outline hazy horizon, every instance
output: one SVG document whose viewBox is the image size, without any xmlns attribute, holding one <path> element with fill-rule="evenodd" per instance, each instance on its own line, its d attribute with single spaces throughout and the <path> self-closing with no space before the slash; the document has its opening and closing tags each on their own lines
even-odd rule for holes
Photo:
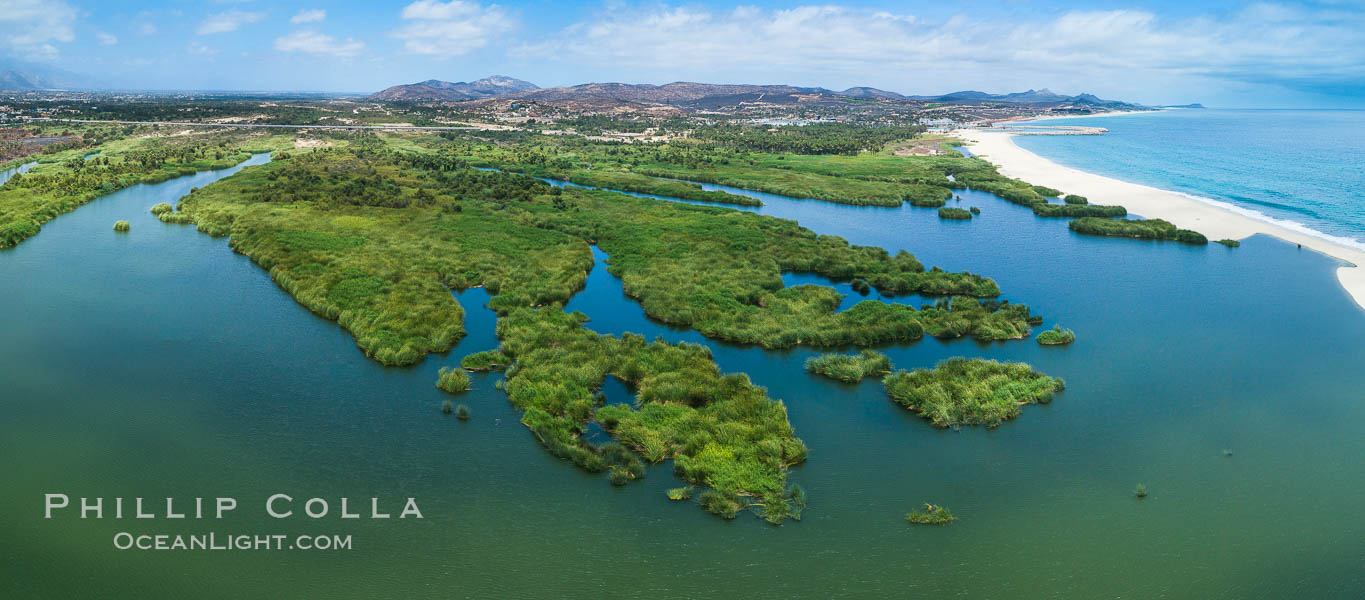
<svg viewBox="0 0 1365 600">
<path fill-rule="evenodd" d="M 685 4 L 614 2 L 578 4 L 526 0 L 501 3 L 425 0 L 396 4 L 236 1 L 95 2 L 88 0 L 0 0 L 0 69 L 75 74 L 89 86 L 120 90 L 171 91 L 372 93 L 390 86 L 427 80 L 468 81 L 498 73 L 548 87 L 595 82 L 666 84 L 672 82 L 783 84 L 834 90 L 865 85 L 909 95 L 932 95 L 964 90 L 1004 93 L 1047 88 L 1067 96 L 1082 93 L 1151 105 L 1197 103 L 1220 107 L 1349 108 L 1365 106 L 1365 9 L 1351 1 L 1268 3 L 1154 1 L 1134 4 L 1101 1 L 1040 5 L 1024 0 L 984 2 L 967 11 L 947 6 L 870 2 L 791 6 L 775 3 L 694 2 Z"/>
</svg>

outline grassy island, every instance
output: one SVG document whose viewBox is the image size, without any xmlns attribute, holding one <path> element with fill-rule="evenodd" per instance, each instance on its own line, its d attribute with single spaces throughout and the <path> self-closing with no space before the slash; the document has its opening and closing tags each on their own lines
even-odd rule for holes
<svg viewBox="0 0 1365 600">
<path fill-rule="evenodd" d="M 124 220 L 119 220 L 114 223 L 113 228 L 114 232 L 129 232 L 131 227 L 129 222 Z"/>
<path fill-rule="evenodd" d="M 946 207 L 938 208 L 938 215 L 940 219 L 961 220 L 967 220 L 971 219 L 974 213 L 966 209 Z"/>
<path fill-rule="evenodd" d="M 164 214 L 169 213 L 174 211 L 174 207 L 168 203 L 158 203 L 150 209 L 151 214 L 159 217 Z"/>
<path fill-rule="evenodd" d="M 1078 233 L 1089 235 L 1123 237 L 1158 240 L 1168 240 L 1197 245 L 1207 244 L 1209 240 L 1203 235 L 1194 231 L 1179 229 L 1168 221 L 1157 219 L 1109 219 L 1094 217 L 1085 217 L 1069 222 L 1069 228 Z"/>
<path fill-rule="evenodd" d="M 439 372 L 436 387 L 450 393 L 457 393 L 470 389 L 470 379 L 467 373 L 462 369 L 447 367 L 442 367 Z"/>
<path fill-rule="evenodd" d="M 923 511 L 912 511 L 906 515 L 907 521 L 912 524 L 939 525 L 946 525 L 956 520 L 956 518 L 947 507 L 926 503 Z"/>
<path fill-rule="evenodd" d="M 891 366 L 890 360 L 883 354 L 874 351 L 866 350 L 854 355 L 828 354 L 808 359 L 805 363 L 805 370 L 848 383 L 856 383 L 861 381 L 864 377 L 884 375 L 890 372 Z"/>
<path fill-rule="evenodd" d="M 471 371 L 485 371 L 492 370 L 511 365 L 512 359 L 498 350 L 488 350 L 467 355 L 461 361 L 462 368 Z"/>
<path fill-rule="evenodd" d="M 1057 324 L 1053 329 L 1041 332 L 1036 338 L 1039 344 L 1046 345 L 1063 345 L 1072 343 L 1075 339 L 1075 335 L 1073 331 L 1069 329 L 1063 329 Z"/>
<path fill-rule="evenodd" d="M 1064 390 L 1064 381 L 1037 372 L 1024 363 L 1002 363 L 990 360 L 957 357 L 940 362 L 935 368 L 910 371 L 898 371 L 884 379 L 884 386 L 892 399 L 929 420 L 937 427 L 960 425 L 983 425 L 993 427 L 1020 414 L 1020 407 L 1025 404 L 1049 402 L 1054 393 Z"/>
<path fill-rule="evenodd" d="M 1221 239 L 1216 241 L 1216 243 L 1232 248 L 1240 247 L 1241 244 L 1239 240 L 1231 239 Z"/>
<path fill-rule="evenodd" d="M 522 412 L 522 422 L 551 453 L 622 486 L 645 476 L 645 465 L 671 460 L 677 477 L 698 488 L 698 504 L 725 518 L 748 510 L 775 524 L 800 515 L 805 493 L 787 483 L 787 468 L 805 461 L 806 448 L 790 426 L 785 407 L 741 374 L 722 374 L 706 347 L 599 334 L 587 329 L 587 315 L 565 313 L 561 306 L 581 290 L 593 261 L 592 244 L 610 256 L 608 269 L 649 316 L 720 339 L 769 347 L 860 345 L 933 337 L 999 340 L 1024 338 L 1038 321 L 1025 305 L 999 301 L 996 283 L 980 275 L 927 268 L 908 252 L 893 254 L 801 228 L 797 223 L 720 206 L 684 204 L 581 188 L 557 188 L 524 174 L 470 169 L 466 142 L 443 138 L 335 134 L 333 147 L 277 152 L 272 162 L 250 168 L 182 198 L 174 213 L 210 235 L 228 236 L 230 246 L 270 272 L 273 279 L 306 308 L 340 323 L 368 355 L 387 365 L 413 364 L 430 352 L 448 350 L 463 334 L 463 310 L 449 291 L 483 285 L 498 316 L 499 350 L 467 356 L 461 366 L 478 369 L 507 365 L 504 393 Z M 888 294 L 916 292 L 944 297 L 922 309 L 869 299 L 841 312 L 839 291 L 822 285 L 783 286 L 783 272 L 809 272 L 833 279 L 854 280 Z M 635 405 L 599 405 L 597 392 L 610 374 L 635 390 Z M 605 444 L 588 443 L 585 432 L 595 421 L 617 441 Z M 468 377 L 451 369 L 442 378 Z"/>
</svg>

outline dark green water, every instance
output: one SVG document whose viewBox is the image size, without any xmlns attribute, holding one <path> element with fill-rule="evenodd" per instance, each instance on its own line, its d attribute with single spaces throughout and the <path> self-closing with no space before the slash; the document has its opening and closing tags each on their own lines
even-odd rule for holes
<svg viewBox="0 0 1365 600">
<path fill-rule="evenodd" d="M 453 351 L 408 369 L 387 369 L 363 357 L 345 331 L 299 307 L 250 261 L 190 227 L 163 225 L 146 211 L 226 174 L 218 172 L 118 192 L 58 218 L 15 250 L 0 253 L 0 408 L 0 587 L 2 597 L 513 597 L 801 597 L 1134 598 L 1359 597 L 1365 594 L 1365 514 L 1358 509 L 1365 490 L 1365 315 L 1337 285 L 1331 259 L 1259 236 L 1234 249 L 1084 238 L 994 197 L 966 192 L 963 203 L 984 210 L 972 222 L 940 222 L 932 209 L 863 208 L 767 197 L 763 211 L 860 243 L 913 250 L 925 263 L 994 276 L 1009 297 L 1078 332 L 1071 348 L 1042 348 L 1030 340 L 995 344 L 929 340 L 885 349 L 899 367 L 920 367 L 957 354 L 1025 361 L 1068 381 L 1068 391 L 997 429 L 938 430 L 888 401 L 875 381 L 852 387 L 807 375 L 800 366 L 811 350 L 772 352 L 707 342 L 724 370 L 746 372 L 789 406 L 791 422 L 810 448 L 810 460 L 791 473 L 811 497 L 804 521 L 773 527 L 747 515 L 729 523 L 663 497 L 676 484 L 669 464 L 652 468 L 644 481 L 621 489 L 549 456 L 522 425 L 490 375 L 475 375 L 467 424 L 440 415 L 436 369 L 496 343 L 482 289 L 456 295 L 467 310 L 470 335 Z M 41 519 L 44 492 L 107 497 L 237 497 L 242 506 L 221 521 Z M 118 551 L 111 538 L 117 533 L 351 534 L 350 551 Z M 704 342 L 700 336 L 649 322 L 600 264 L 569 307 L 591 315 L 593 329 Z M 270 519 L 261 505 L 277 491 L 302 499 L 381 496 L 392 513 L 407 495 L 418 498 L 425 520 Z M 909 527 L 902 515 L 925 502 L 947 504 L 961 520 L 947 528 Z M 119 218 L 133 223 L 126 236 L 110 230 Z M 1144 482 L 1151 495 L 1140 502 L 1131 491 Z"/>
</svg>

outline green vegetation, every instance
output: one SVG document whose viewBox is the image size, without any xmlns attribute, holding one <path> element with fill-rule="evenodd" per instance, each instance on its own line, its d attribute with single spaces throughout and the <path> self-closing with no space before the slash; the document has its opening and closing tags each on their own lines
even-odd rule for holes
<svg viewBox="0 0 1365 600">
<path fill-rule="evenodd" d="M 1063 204 L 1038 204 L 1033 206 L 1034 213 L 1041 217 L 1079 218 L 1084 217 L 1111 218 L 1127 216 L 1126 208 L 1119 206 Z"/>
<path fill-rule="evenodd" d="M 123 220 L 119 220 L 114 223 L 113 230 L 116 232 L 126 232 L 130 231 L 130 222 Z"/>
<path fill-rule="evenodd" d="M 1232 248 L 1240 247 L 1240 241 L 1233 239 L 1221 239 L 1216 241 L 1216 243 Z"/>
<path fill-rule="evenodd" d="M 705 191 L 699 183 L 656 178 L 624 171 L 576 170 L 566 180 L 579 185 L 644 194 L 649 194 L 695 201 L 748 206 L 761 206 L 762 202 L 756 198 L 719 191 Z"/>
<path fill-rule="evenodd" d="M 1144 484 L 1139 483 L 1135 488 L 1134 493 L 1137 498 L 1144 498 L 1148 495 L 1147 490 Z"/>
<path fill-rule="evenodd" d="M 452 402 L 448 399 L 443 399 L 441 406 L 442 413 L 446 415 L 451 415 L 454 411 L 454 407 Z"/>
<path fill-rule="evenodd" d="M 89 147 L 71 147 L 46 155 L 33 170 L 25 174 L 17 174 L 0 187 L 0 249 L 12 247 L 39 233 L 43 224 L 99 197 L 139 183 L 156 183 L 201 170 L 225 168 L 250 157 L 241 146 L 265 147 L 275 142 L 270 139 L 254 139 L 238 134 L 212 134 L 177 138 L 119 139 L 122 134 L 94 131 L 90 138 L 105 140 L 98 146 L 99 156 L 83 161 L 82 155 L 91 152 Z M 47 147 L 56 150 L 59 145 Z"/>
<path fill-rule="evenodd" d="M 462 421 L 466 421 L 470 419 L 470 411 L 466 404 L 461 404 L 456 407 L 456 415 L 458 419 Z"/>
<path fill-rule="evenodd" d="M 677 501 L 684 501 L 692 498 L 694 490 L 694 486 L 684 486 L 686 487 L 672 488 L 666 491 L 667 496 L 670 500 Z"/>
<path fill-rule="evenodd" d="M 1023 404 L 1050 402 L 1052 395 L 1064 389 L 1064 381 L 1037 372 L 1024 363 L 1002 363 L 991 360 L 959 358 L 943 360 L 933 369 L 923 369 L 910 372 L 898 371 L 884 379 L 884 385 L 890 397 L 940 427 L 959 425 L 985 425 L 992 427 L 1019 415 Z"/>
<path fill-rule="evenodd" d="M 851 355 L 827 354 L 808 359 L 805 363 L 805 370 L 848 383 L 856 383 L 861 381 L 864 377 L 884 375 L 890 372 L 891 366 L 890 360 L 883 354 L 869 350 L 865 350 L 857 354 Z"/>
<path fill-rule="evenodd" d="M 944 207 L 938 209 L 938 216 L 942 219 L 963 220 L 967 220 L 971 219 L 974 213 L 966 209 L 956 208 Z"/>
<path fill-rule="evenodd" d="M 492 370 L 510 365 L 512 361 L 512 359 L 498 350 L 488 350 L 467 355 L 461 361 L 461 365 L 464 369 L 472 371 L 485 371 Z"/>
<path fill-rule="evenodd" d="M 1047 187 L 1046 186 L 1034 185 L 1031 189 L 1041 196 L 1048 197 L 1057 197 L 1062 196 L 1062 191 Z"/>
<path fill-rule="evenodd" d="M 951 511 L 945 507 L 926 503 L 923 511 L 912 511 L 906 515 L 907 521 L 913 524 L 942 525 L 948 524 L 956 520 L 956 517 L 952 515 Z"/>
<path fill-rule="evenodd" d="M 1171 240 L 1189 244 L 1201 245 L 1209 243 L 1206 237 L 1194 231 L 1178 229 L 1175 225 L 1160 219 L 1133 220 L 1086 217 L 1069 222 L 1069 228 L 1080 234 L 1162 240 Z"/>
<path fill-rule="evenodd" d="M 1044 345 L 1061 345 L 1073 343 L 1075 339 L 1075 335 L 1073 331 L 1069 329 L 1062 329 L 1060 325 L 1056 325 L 1053 329 L 1042 332 L 1036 338 L 1038 343 Z"/>
<path fill-rule="evenodd" d="M 593 263 L 590 242 L 611 256 L 609 269 L 650 316 L 717 338 L 774 347 L 863 344 L 916 339 L 922 336 L 1022 339 L 1038 321 L 1025 306 L 996 300 L 996 283 L 978 275 L 926 269 L 913 255 L 851 245 L 839 237 L 817 235 L 795 223 L 724 207 L 681 204 L 581 188 L 555 188 L 526 175 L 472 169 L 437 136 L 419 138 L 340 135 L 330 149 L 279 152 L 271 163 L 250 168 L 181 199 L 176 213 L 210 235 L 229 235 L 231 246 L 268 270 L 279 285 L 312 311 L 340 322 L 368 355 L 386 364 L 412 364 L 429 352 L 447 350 L 463 333 L 462 310 L 448 290 L 484 285 L 498 314 L 499 350 L 467 356 L 460 364 L 475 369 L 511 364 L 499 386 L 522 413 L 522 421 L 549 452 L 621 485 L 643 478 L 646 465 L 671 460 L 677 477 L 700 488 L 699 504 L 724 517 L 748 510 L 773 523 L 800 516 L 806 493 L 787 482 L 787 469 L 806 460 L 806 448 L 790 427 L 785 408 L 741 374 L 722 374 L 704 346 L 603 335 L 588 330 L 586 315 L 564 313 L 561 305 L 581 289 Z M 868 300 L 839 312 L 840 293 L 820 285 L 782 286 L 783 272 L 808 272 L 893 294 L 913 292 L 946 296 L 922 309 Z M 609 374 L 635 391 L 635 405 L 599 405 L 598 392 Z M 610 444 L 591 444 L 584 436 L 594 421 L 616 439 Z M 469 385 L 463 370 L 447 369 L 440 375 L 461 390 Z"/>
<path fill-rule="evenodd" d="M 1069 205 L 1088 205 L 1088 200 L 1086 197 L 1072 194 L 1068 194 L 1063 199 L 1064 202 Z"/>
<path fill-rule="evenodd" d="M 159 217 L 164 214 L 174 211 L 174 207 L 170 204 L 166 203 L 159 203 L 151 208 L 151 214 L 155 215 Z"/>
<path fill-rule="evenodd" d="M 981 210 L 977 207 L 976 206 L 972 206 L 969 210 L 971 214 L 975 215 L 979 215 L 981 214 Z"/>
<path fill-rule="evenodd" d="M 676 475 L 691 484 L 713 488 L 702 494 L 702 506 L 727 517 L 744 507 L 751 508 L 769 520 L 781 521 L 795 511 L 784 491 L 787 466 L 805 461 L 806 447 L 793 433 L 782 404 L 771 400 L 743 374 L 722 375 L 705 346 L 648 342 L 638 335 L 606 336 L 583 328 L 588 318 L 580 313 L 566 314 L 556 305 L 542 308 L 517 308 L 500 319 L 497 327 L 504 351 L 517 360 L 507 373 L 506 393 L 514 404 L 525 411 L 522 420 L 555 455 L 572 461 L 589 470 L 601 470 L 615 464 L 629 469 L 634 456 L 654 464 L 672 458 Z M 596 406 L 593 393 L 608 375 L 616 376 L 636 391 L 636 405 Z M 605 450 L 583 441 L 582 432 L 590 420 L 597 420 L 629 453 Z"/>
<path fill-rule="evenodd" d="M 439 372 L 438 379 L 436 383 L 436 387 L 450 393 L 457 393 L 470 389 L 470 378 L 464 370 L 450 367 L 442 367 Z"/>
</svg>

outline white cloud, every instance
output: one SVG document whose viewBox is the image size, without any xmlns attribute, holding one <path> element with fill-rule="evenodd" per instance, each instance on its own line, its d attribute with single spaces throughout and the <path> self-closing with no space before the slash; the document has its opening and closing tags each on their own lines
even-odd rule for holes
<svg viewBox="0 0 1365 600">
<path fill-rule="evenodd" d="M 276 39 L 274 45 L 275 49 L 284 52 L 298 52 L 339 57 L 351 57 L 359 55 L 364 49 L 363 43 L 350 38 L 340 40 L 313 30 L 301 29 Z"/>
<path fill-rule="evenodd" d="M 290 19 L 290 23 L 298 24 L 323 21 L 326 17 L 326 11 L 321 9 L 311 9 L 309 10 L 302 10 Z"/>
<path fill-rule="evenodd" d="M 218 52 L 215 48 L 209 47 L 196 42 L 192 42 L 186 47 L 186 52 L 192 55 L 208 56 L 217 54 Z"/>
<path fill-rule="evenodd" d="M 446 56 L 461 55 L 488 45 L 492 39 L 511 31 L 516 25 L 516 20 L 498 5 L 484 6 L 478 3 L 455 0 L 444 2 L 437 0 L 419 0 L 406 6 L 400 16 L 411 23 L 392 32 L 391 36 L 404 40 L 404 48 L 411 53 Z"/>
<path fill-rule="evenodd" d="M 565 29 L 541 42 L 523 45 L 513 52 L 524 58 L 592 64 L 688 77 L 741 77 L 748 81 L 768 81 L 795 76 L 804 80 L 893 85 L 911 93 L 982 87 L 992 91 L 1050 85 L 1071 87 L 1071 92 L 1090 90 L 1140 90 L 1164 83 L 1212 79 L 1285 83 L 1290 86 L 1326 85 L 1328 81 L 1365 83 L 1365 13 L 1340 9 L 1258 4 L 1221 16 L 1165 20 L 1142 10 L 1078 11 L 1030 20 L 958 16 L 937 23 L 909 15 L 834 6 L 806 6 L 773 10 L 743 7 L 727 11 L 662 5 L 620 6 Z"/>
<path fill-rule="evenodd" d="M 155 35 L 158 31 L 158 30 L 155 24 L 148 22 L 143 22 L 136 25 L 135 30 L 139 35 L 146 36 Z"/>
<path fill-rule="evenodd" d="M 232 32 L 237 30 L 244 25 L 257 22 L 264 18 L 265 14 L 260 12 L 246 12 L 234 10 L 212 14 L 206 17 L 196 29 L 196 33 L 203 35 Z"/>
<path fill-rule="evenodd" d="M 102 45 L 114 45 L 118 43 L 118 38 L 114 35 L 102 32 L 95 33 L 98 41 Z"/>
<path fill-rule="evenodd" d="M 48 59 L 55 57 L 58 52 L 51 42 L 70 42 L 76 38 L 72 26 L 77 17 L 77 11 L 63 0 L 0 0 L 0 51 L 14 52 L 31 58 Z"/>
</svg>

